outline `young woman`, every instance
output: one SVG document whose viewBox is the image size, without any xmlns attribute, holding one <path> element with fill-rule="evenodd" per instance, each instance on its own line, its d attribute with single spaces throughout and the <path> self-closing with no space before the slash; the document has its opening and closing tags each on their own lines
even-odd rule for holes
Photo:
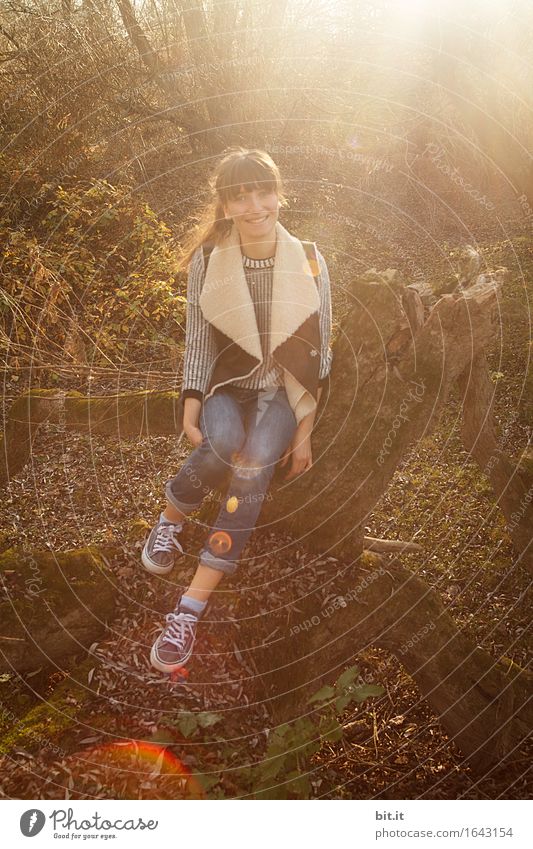
<svg viewBox="0 0 533 849">
<path fill-rule="evenodd" d="M 192 654 L 198 622 L 213 591 L 225 574 L 232 574 L 254 528 L 278 460 L 292 463 L 286 480 L 308 470 L 312 464 L 311 435 L 318 401 L 331 367 L 331 304 L 328 269 L 314 243 L 303 243 L 288 232 L 278 220 L 279 207 L 285 203 L 278 167 L 265 151 L 240 148 L 230 150 L 219 163 L 210 181 L 214 196 L 207 222 L 185 258 L 189 265 L 186 325 L 186 345 L 181 397 L 184 401 L 183 429 L 194 448 L 175 477 L 166 483 L 167 504 L 143 547 L 142 564 L 155 575 L 169 572 L 183 549 L 179 539 L 187 516 L 199 507 L 206 493 L 229 480 L 227 493 L 199 557 L 199 564 L 189 588 L 183 593 L 151 651 L 151 663 L 158 670 L 171 673 L 184 665 Z"/>
</svg>

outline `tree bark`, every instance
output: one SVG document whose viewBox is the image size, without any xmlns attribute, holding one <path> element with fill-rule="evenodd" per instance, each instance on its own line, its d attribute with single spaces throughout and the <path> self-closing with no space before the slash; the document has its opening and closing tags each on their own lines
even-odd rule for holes
<svg viewBox="0 0 533 849">
<path fill-rule="evenodd" d="M 305 700 L 324 684 L 334 682 L 346 666 L 355 662 L 358 651 L 372 644 L 390 651 L 414 679 L 451 740 L 458 746 L 474 768 L 484 771 L 512 751 L 529 732 L 533 718 L 531 699 L 531 675 L 506 658 L 496 660 L 466 637 L 445 609 L 438 593 L 396 560 L 388 563 L 377 555 L 364 554 L 359 562 L 331 566 L 327 576 L 320 575 L 322 585 L 302 599 L 297 597 L 297 579 L 288 578 L 283 590 L 289 598 L 294 597 L 299 610 L 296 614 L 291 603 L 278 613 L 271 611 L 262 619 L 254 620 L 246 632 L 246 643 L 240 646 L 242 656 L 255 659 L 255 699 L 268 703 L 275 725 L 306 713 Z M 264 620 L 268 621 L 268 633 L 276 637 L 266 642 Z M 366 681 L 379 683 L 379 669 L 375 677 Z"/>
<path fill-rule="evenodd" d="M 114 582 L 104 555 L 97 550 L 87 549 L 58 553 L 47 551 L 24 552 L 11 549 L 0 556 L 0 578 L 2 582 L 3 596 L 0 602 L 0 672 L 26 672 L 62 664 L 74 655 L 85 653 L 92 643 L 105 632 L 107 622 L 113 617 L 115 606 Z"/>
<path fill-rule="evenodd" d="M 499 447 L 494 427 L 492 409 L 496 387 L 490 379 L 485 353 L 481 351 L 476 355 L 458 380 L 459 386 L 463 394 L 463 413 L 462 436 L 465 447 L 472 455 L 481 469 L 489 478 L 496 497 L 496 502 L 505 516 L 507 527 L 516 550 L 531 569 L 533 561 L 533 475 L 513 462 Z"/>
</svg>

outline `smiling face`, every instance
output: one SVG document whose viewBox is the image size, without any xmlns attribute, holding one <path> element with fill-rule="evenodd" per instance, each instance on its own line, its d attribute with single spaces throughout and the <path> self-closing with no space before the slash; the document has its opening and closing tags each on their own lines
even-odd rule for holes
<svg viewBox="0 0 533 849">
<path fill-rule="evenodd" d="M 241 238 L 243 244 L 260 241 L 264 242 L 275 238 L 275 227 L 278 216 L 280 202 L 276 190 L 259 184 L 252 186 L 241 185 L 224 206 L 224 213 L 227 218 L 232 218 Z"/>
</svg>

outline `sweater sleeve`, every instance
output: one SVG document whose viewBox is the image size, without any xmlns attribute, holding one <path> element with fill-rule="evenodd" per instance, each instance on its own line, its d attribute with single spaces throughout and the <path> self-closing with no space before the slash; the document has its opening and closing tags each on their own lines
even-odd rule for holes
<svg viewBox="0 0 533 849">
<path fill-rule="evenodd" d="M 319 287 L 320 305 L 319 314 L 321 343 L 319 379 L 319 387 L 324 385 L 330 372 L 332 360 L 332 351 L 330 345 L 331 339 L 332 313 L 330 283 L 328 268 L 324 258 L 317 247 L 316 250 L 319 268 L 319 274 L 318 279 Z"/>
<path fill-rule="evenodd" d="M 199 246 L 191 259 L 188 276 L 186 318 L 186 336 L 182 383 L 182 398 L 195 397 L 202 401 L 207 389 L 211 372 L 216 356 L 216 345 L 212 327 L 203 315 L 199 303 L 201 289 L 205 274 L 202 246 Z"/>
</svg>

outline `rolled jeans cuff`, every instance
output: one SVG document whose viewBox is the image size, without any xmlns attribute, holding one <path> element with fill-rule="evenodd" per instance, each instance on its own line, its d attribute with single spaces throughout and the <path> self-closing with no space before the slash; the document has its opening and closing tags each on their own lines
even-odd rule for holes
<svg viewBox="0 0 533 849">
<path fill-rule="evenodd" d="M 195 504 L 186 503 L 178 500 L 173 493 L 171 487 L 172 480 L 169 480 L 165 486 L 165 495 L 169 502 L 181 512 L 187 515 L 200 507 L 202 503 L 202 500 Z"/>
<path fill-rule="evenodd" d="M 203 565 L 217 570 L 229 575 L 234 574 L 238 567 L 236 562 L 223 559 L 224 558 L 217 557 L 207 550 L 203 549 L 200 553 L 199 560 L 200 565 Z"/>
</svg>

